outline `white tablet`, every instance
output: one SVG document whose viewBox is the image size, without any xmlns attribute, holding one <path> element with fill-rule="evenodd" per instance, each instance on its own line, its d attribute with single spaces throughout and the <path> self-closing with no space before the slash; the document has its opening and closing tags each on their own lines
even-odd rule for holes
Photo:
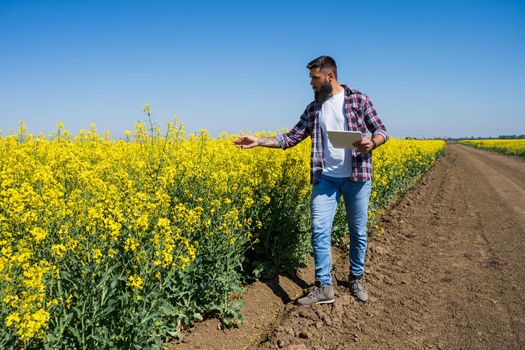
<svg viewBox="0 0 525 350">
<path fill-rule="evenodd" d="M 347 148 L 356 149 L 352 144 L 357 141 L 362 141 L 362 133 L 358 131 L 327 131 L 328 137 L 330 141 L 334 148 Z"/>
</svg>

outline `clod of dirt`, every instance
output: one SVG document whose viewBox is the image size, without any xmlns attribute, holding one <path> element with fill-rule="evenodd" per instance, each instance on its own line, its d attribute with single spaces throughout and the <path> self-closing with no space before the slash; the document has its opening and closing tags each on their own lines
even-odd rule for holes
<svg viewBox="0 0 525 350">
<path fill-rule="evenodd" d="M 301 331 L 298 333 L 298 337 L 303 339 L 307 339 L 311 338 L 311 334 L 309 332 L 305 331 Z"/>
</svg>

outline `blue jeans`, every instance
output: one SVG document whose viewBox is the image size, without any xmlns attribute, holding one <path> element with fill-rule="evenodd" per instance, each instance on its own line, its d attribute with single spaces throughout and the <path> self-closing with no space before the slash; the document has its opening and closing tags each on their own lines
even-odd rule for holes
<svg viewBox="0 0 525 350">
<path fill-rule="evenodd" d="M 348 225 L 350 235 L 350 272 L 354 275 L 359 275 L 363 273 L 367 244 L 367 235 L 366 230 L 368 207 L 371 190 L 371 181 L 361 182 L 353 181 L 349 178 L 338 178 L 322 175 L 319 183 L 313 185 L 311 201 L 312 227 L 312 243 L 315 261 L 315 279 L 322 284 L 332 284 L 331 269 L 332 265 L 331 250 L 331 235 L 332 227 L 337 205 L 342 194 L 344 198 Z"/>
</svg>

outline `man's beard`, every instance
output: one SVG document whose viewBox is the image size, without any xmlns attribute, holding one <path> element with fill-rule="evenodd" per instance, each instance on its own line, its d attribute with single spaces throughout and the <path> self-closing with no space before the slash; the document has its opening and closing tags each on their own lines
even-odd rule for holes
<svg viewBox="0 0 525 350">
<path fill-rule="evenodd" d="M 320 104 L 324 103 L 330 96 L 333 90 L 332 86 L 329 82 L 325 82 L 318 90 L 314 89 L 314 91 L 315 101 Z"/>
</svg>

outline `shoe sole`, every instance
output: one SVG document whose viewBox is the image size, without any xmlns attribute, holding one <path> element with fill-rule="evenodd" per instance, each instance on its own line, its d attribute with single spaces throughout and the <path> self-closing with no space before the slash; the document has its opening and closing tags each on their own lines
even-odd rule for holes
<svg viewBox="0 0 525 350">
<path fill-rule="evenodd" d="M 333 299 L 322 301 L 317 302 L 310 304 L 300 304 L 296 303 L 295 305 L 300 307 L 304 307 L 309 306 L 320 304 L 330 304 L 335 302 L 335 298 Z"/>
<path fill-rule="evenodd" d="M 359 299 L 357 296 L 353 295 L 352 295 L 355 299 L 357 301 L 362 304 L 366 304 L 368 301 L 368 299 L 366 300 Z"/>
</svg>

